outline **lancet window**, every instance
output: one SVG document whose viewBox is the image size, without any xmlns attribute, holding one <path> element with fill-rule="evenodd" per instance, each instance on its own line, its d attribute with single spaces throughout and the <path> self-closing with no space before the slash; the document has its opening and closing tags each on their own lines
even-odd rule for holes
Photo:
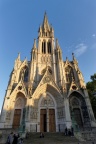
<svg viewBox="0 0 96 144">
<path fill-rule="evenodd" d="M 25 67 L 21 70 L 19 80 L 21 80 L 21 79 L 25 82 L 29 81 L 28 80 L 28 69 L 29 68 Z"/>
<path fill-rule="evenodd" d="M 51 54 L 51 42 L 48 42 L 47 45 L 48 53 Z"/>
<path fill-rule="evenodd" d="M 42 42 L 42 53 L 45 54 L 46 52 L 46 41 Z"/>
<path fill-rule="evenodd" d="M 74 79 L 74 75 L 73 70 L 71 67 L 72 66 L 67 66 L 65 69 L 66 81 L 68 83 L 69 83 L 73 80 L 71 79 Z"/>
</svg>

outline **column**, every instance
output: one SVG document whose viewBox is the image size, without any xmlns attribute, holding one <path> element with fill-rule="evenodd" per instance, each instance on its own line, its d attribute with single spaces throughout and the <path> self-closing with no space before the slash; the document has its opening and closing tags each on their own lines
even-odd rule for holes
<svg viewBox="0 0 96 144">
<path fill-rule="evenodd" d="M 72 124 L 70 115 L 69 102 L 68 98 L 67 97 L 64 101 L 65 109 L 65 117 L 66 121 L 65 124 L 66 122 L 66 126 L 69 130 L 71 128 Z"/>
</svg>

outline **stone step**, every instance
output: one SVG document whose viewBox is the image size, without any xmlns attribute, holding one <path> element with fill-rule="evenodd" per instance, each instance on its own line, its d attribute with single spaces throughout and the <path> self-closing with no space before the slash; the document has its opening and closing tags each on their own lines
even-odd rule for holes
<svg viewBox="0 0 96 144">
<path fill-rule="evenodd" d="M 28 138 L 24 140 L 24 144 L 93 144 L 89 142 L 79 142 L 75 137 L 65 136 L 64 133 L 44 133 L 44 138 L 40 138 L 40 133 L 30 133 Z"/>
<path fill-rule="evenodd" d="M 74 137 L 69 136 L 65 136 L 64 133 L 46 133 L 48 132 L 44 133 L 44 138 L 40 138 L 40 133 L 29 133 L 29 135 L 27 139 L 25 137 L 24 141 L 24 144 L 93 144 L 92 141 L 82 142 L 81 142 Z M 2 138 L 0 140 L 0 144 L 5 144 L 5 143 L 7 139 L 8 133 L 7 133 L 5 134 L 4 134 Z M 96 142 L 93 143 L 96 144 Z"/>
</svg>

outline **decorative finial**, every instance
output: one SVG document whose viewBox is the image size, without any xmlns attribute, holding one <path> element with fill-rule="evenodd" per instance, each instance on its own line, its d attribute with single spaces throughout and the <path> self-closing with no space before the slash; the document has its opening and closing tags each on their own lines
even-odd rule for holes
<svg viewBox="0 0 96 144">
<path fill-rule="evenodd" d="M 73 59 L 74 61 L 74 53 L 72 53 Z"/>
<path fill-rule="evenodd" d="M 18 55 L 17 59 L 20 60 L 20 53 L 18 53 Z"/>
<path fill-rule="evenodd" d="M 66 60 L 68 60 L 68 57 L 66 57 Z"/>
</svg>

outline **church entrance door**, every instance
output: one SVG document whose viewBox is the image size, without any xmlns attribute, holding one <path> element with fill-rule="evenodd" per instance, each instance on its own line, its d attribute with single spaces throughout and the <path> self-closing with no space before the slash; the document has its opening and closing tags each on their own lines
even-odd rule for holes
<svg viewBox="0 0 96 144">
<path fill-rule="evenodd" d="M 40 112 L 40 131 L 43 132 L 47 132 L 47 114 L 46 109 L 41 109 Z"/>
<path fill-rule="evenodd" d="M 73 110 L 74 114 L 74 117 L 76 121 L 79 126 L 79 128 L 82 128 L 83 127 L 82 116 L 81 118 L 81 113 L 79 108 L 74 108 Z"/>
<path fill-rule="evenodd" d="M 21 109 L 15 109 L 14 113 L 13 124 L 13 128 L 18 128 L 20 125 L 21 112 Z"/>
<path fill-rule="evenodd" d="M 55 120 L 55 110 L 53 109 L 49 109 L 49 132 L 55 132 L 56 131 Z"/>
</svg>

